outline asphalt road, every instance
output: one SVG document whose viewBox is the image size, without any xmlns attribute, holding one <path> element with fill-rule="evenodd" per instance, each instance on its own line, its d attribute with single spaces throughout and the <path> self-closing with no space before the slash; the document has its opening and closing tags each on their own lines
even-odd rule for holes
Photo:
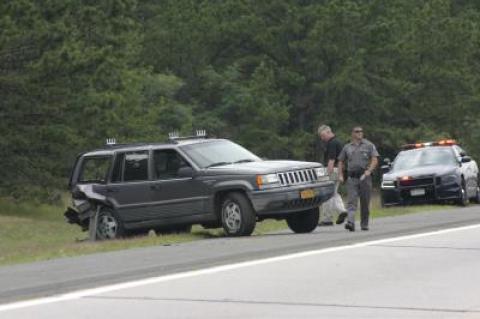
<svg viewBox="0 0 480 319">
<path fill-rule="evenodd" d="M 377 242 L 382 239 L 480 223 L 480 206 L 373 220 L 370 232 L 347 233 L 342 227 L 319 228 L 312 234 L 298 235 L 287 232 L 248 238 L 222 238 L 177 245 L 156 247 L 71 258 L 0 268 L 0 303 L 53 295 L 83 289 L 229 264 L 312 250 L 329 252 L 261 264 L 223 270 L 218 273 L 204 273 L 186 278 L 171 276 L 165 281 L 149 283 L 140 287 L 128 287 L 103 293 L 96 290 L 72 299 L 20 309 L 0 312 L 2 318 L 28 318 L 28 311 L 34 311 L 36 318 L 76 317 L 89 318 L 108 311 L 114 312 L 118 318 L 129 317 L 137 311 L 159 318 L 246 317 L 295 317 L 299 315 L 317 317 L 320 310 L 331 317 L 348 315 L 347 309 L 359 317 L 375 315 L 390 317 L 431 317 L 433 312 L 436 316 L 452 318 L 480 318 L 480 304 L 475 304 L 480 288 L 475 287 L 480 281 L 480 232 L 478 228 L 395 242 Z M 371 243 L 343 250 L 345 246 L 365 242 Z M 462 296 L 464 303 L 456 300 L 455 296 Z M 162 310 L 160 315 L 152 309 Z M 376 302 L 377 298 L 383 298 L 381 302 Z"/>
</svg>

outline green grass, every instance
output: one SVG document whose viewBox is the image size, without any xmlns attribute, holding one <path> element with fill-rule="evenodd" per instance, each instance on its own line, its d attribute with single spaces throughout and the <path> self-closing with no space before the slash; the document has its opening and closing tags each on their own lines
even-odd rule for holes
<svg viewBox="0 0 480 319">
<path fill-rule="evenodd" d="M 194 226 L 190 234 L 179 234 L 157 235 L 151 232 L 146 236 L 140 236 L 119 240 L 100 242 L 87 242 L 88 232 L 82 232 L 78 226 L 66 223 L 63 216 L 66 205 L 62 206 L 28 203 L 16 203 L 10 199 L 0 198 L 0 265 L 20 263 L 51 259 L 61 257 L 74 256 L 102 252 L 159 245 L 165 245 L 224 236 L 222 229 L 204 229 L 199 226 Z M 372 204 L 372 214 L 373 218 L 406 214 L 430 210 L 444 210 L 451 206 L 428 205 L 422 206 L 380 208 L 378 197 L 374 197 Z M 257 236 L 287 228 L 285 221 L 268 220 L 258 223 L 253 235 Z"/>
<path fill-rule="evenodd" d="M 78 226 L 66 223 L 63 216 L 66 206 L 55 206 L 42 204 L 24 203 L 16 203 L 8 199 L 0 198 L 0 265 L 28 262 L 93 253 L 159 245 L 168 245 L 208 238 L 223 237 L 225 233 L 220 229 L 205 229 L 200 226 L 194 226 L 190 234 L 165 234 L 157 235 L 152 232 L 145 236 L 130 237 L 126 239 L 100 242 L 88 242 L 88 232 L 82 232 Z M 280 229 L 284 229 L 286 225 L 284 221 L 267 221 L 258 224 L 253 235 L 260 235 Z"/>
<path fill-rule="evenodd" d="M 395 206 L 383 208 L 380 203 L 380 197 L 377 193 L 372 197 L 371 206 L 371 218 L 377 218 L 402 215 L 415 213 L 427 211 L 432 211 L 445 210 L 455 208 L 455 206 L 449 205 L 430 205 L 424 204 L 426 205 L 404 206 Z"/>
</svg>

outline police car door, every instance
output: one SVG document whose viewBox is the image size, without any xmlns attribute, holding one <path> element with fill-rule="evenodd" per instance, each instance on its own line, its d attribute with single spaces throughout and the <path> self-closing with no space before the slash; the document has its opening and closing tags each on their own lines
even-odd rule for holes
<svg viewBox="0 0 480 319">
<path fill-rule="evenodd" d="M 476 193 L 478 185 L 478 167 L 476 162 L 472 159 L 471 161 L 462 163 L 462 158 L 468 155 L 462 148 L 455 144 L 454 149 L 456 157 L 460 163 L 460 168 L 461 172 L 464 177 L 466 184 L 467 194 L 469 198 L 476 196 Z"/>
</svg>

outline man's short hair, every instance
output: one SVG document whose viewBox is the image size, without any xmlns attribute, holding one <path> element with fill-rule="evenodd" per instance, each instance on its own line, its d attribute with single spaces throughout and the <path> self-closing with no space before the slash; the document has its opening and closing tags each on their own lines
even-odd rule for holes
<svg viewBox="0 0 480 319">
<path fill-rule="evenodd" d="M 320 125 L 318 128 L 317 133 L 320 134 L 325 131 L 330 131 L 331 133 L 331 128 L 327 125 Z"/>
</svg>

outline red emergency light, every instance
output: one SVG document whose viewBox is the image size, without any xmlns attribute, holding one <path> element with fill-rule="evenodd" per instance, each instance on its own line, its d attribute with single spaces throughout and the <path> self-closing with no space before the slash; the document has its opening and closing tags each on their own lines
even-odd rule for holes
<svg viewBox="0 0 480 319">
<path fill-rule="evenodd" d="M 444 140 L 440 140 L 436 142 L 427 142 L 411 144 L 407 144 L 402 146 L 402 150 L 406 150 L 415 149 L 433 146 L 448 146 L 457 145 L 458 143 L 453 139 L 446 139 Z"/>
</svg>

